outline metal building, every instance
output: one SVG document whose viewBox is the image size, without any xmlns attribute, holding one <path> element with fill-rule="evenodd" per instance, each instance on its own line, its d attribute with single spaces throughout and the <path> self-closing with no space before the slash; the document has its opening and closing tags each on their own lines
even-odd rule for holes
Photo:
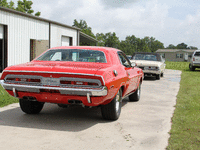
<svg viewBox="0 0 200 150">
<path fill-rule="evenodd" d="M 80 29 L 60 23 L 42 18 L 10 9 L 2 7 L 0 7 L 0 72 L 7 66 L 19 64 L 28 62 L 36 57 L 49 48 L 60 46 L 74 46 L 79 45 L 80 39 L 84 41 L 97 42 L 97 40 L 91 37 L 85 35 L 84 33 L 80 32 Z"/>
</svg>

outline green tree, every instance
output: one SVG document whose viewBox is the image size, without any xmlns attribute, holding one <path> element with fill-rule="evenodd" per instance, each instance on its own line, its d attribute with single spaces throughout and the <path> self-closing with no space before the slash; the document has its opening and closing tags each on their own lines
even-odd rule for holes
<svg viewBox="0 0 200 150">
<path fill-rule="evenodd" d="M 117 48 L 118 47 L 120 42 L 118 37 L 117 37 L 115 32 L 111 33 L 111 32 L 107 33 L 105 35 L 105 45 L 106 47 L 110 47 Z"/>
<path fill-rule="evenodd" d="M 128 36 L 125 38 L 125 42 L 127 46 L 125 47 L 126 51 L 127 56 L 128 55 L 132 55 L 133 53 L 138 51 L 138 46 L 140 42 L 140 39 L 135 37 L 135 35 L 131 35 L 133 36 Z"/>
<path fill-rule="evenodd" d="M 133 55 L 132 54 L 129 50 L 129 45 L 127 45 L 126 41 L 121 41 L 118 46 L 118 49 L 122 50 L 125 54 L 129 55 Z"/>
<path fill-rule="evenodd" d="M 188 49 L 198 50 L 198 48 L 193 46 L 189 46 Z"/>
<path fill-rule="evenodd" d="M 32 6 L 33 2 L 31 1 L 24 0 L 22 1 L 18 0 L 16 9 L 14 6 L 14 2 L 12 1 L 11 0 L 8 4 L 7 0 L 0 0 L 0 6 L 12 9 L 26 13 L 30 14 L 34 13 L 34 10 L 32 10 Z M 41 14 L 41 12 L 37 12 L 36 14 L 35 12 L 35 16 L 40 16 Z"/>
<path fill-rule="evenodd" d="M 176 48 L 179 49 L 188 49 L 187 44 L 183 43 L 181 43 L 177 45 Z"/>
<path fill-rule="evenodd" d="M 82 32 L 94 38 L 96 38 L 94 34 L 92 32 L 92 28 L 88 26 L 86 21 L 84 20 L 80 20 L 80 22 L 78 22 L 75 18 L 73 25 L 75 27 L 76 27 L 80 28 Z"/>
<path fill-rule="evenodd" d="M 145 39 L 141 39 L 139 43 L 138 50 L 140 52 L 151 52 L 151 51 L 146 42 Z"/>
<path fill-rule="evenodd" d="M 105 46 L 105 35 L 102 33 L 98 33 L 96 34 L 96 38 L 98 41 L 98 46 Z"/>
<path fill-rule="evenodd" d="M 18 0 L 18 6 L 16 8 L 17 11 L 19 11 L 30 14 L 34 13 L 34 10 L 32 10 L 32 6 L 33 2 L 32 1 L 22 0 L 24 1 Z M 42 13 L 39 12 L 35 13 L 35 16 L 40 16 L 40 14 Z"/>
<path fill-rule="evenodd" d="M 144 40 L 151 52 L 154 52 L 159 49 L 163 49 L 164 48 L 164 44 L 157 40 L 153 37 L 144 37 Z"/>
<path fill-rule="evenodd" d="M 14 7 L 14 2 L 12 1 L 11 0 L 8 4 L 7 0 L 0 0 L 0 6 L 12 9 L 16 9 Z"/>
<path fill-rule="evenodd" d="M 165 48 L 167 49 L 176 49 L 176 46 L 172 44 L 171 44 L 167 47 Z"/>
</svg>

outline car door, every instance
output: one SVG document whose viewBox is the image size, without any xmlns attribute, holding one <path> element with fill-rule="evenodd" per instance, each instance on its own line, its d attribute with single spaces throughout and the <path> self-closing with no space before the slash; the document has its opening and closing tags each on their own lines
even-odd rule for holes
<svg viewBox="0 0 200 150">
<path fill-rule="evenodd" d="M 125 71 L 126 71 L 127 79 L 126 84 L 126 88 L 125 86 L 126 90 L 125 95 L 129 94 L 130 93 L 136 89 L 137 88 L 138 74 L 136 68 L 131 66 L 131 64 L 129 60 L 123 52 L 118 52 L 118 54 L 120 61 L 123 66 Z"/>
</svg>

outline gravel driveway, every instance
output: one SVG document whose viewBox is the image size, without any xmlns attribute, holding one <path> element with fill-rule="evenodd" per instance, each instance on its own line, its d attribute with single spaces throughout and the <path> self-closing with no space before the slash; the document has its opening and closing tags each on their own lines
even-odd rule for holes
<svg viewBox="0 0 200 150">
<path fill-rule="evenodd" d="M 141 98 L 139 102 L 129 102 L 127 98 L 124 100 L 120 118 L 116 121 L 106 121 L 101 118 L 100 108 L 84 109 L 80 107 L 60 108 L 56 105 L 52 104 L 45 104 L 45 107 L 39 115 L 28 115 L 23 113 L 20 109 L 18 104 L 13 104 L 3 108 L 0 108 L 0 149 L 5 150 L 20 150 L 24 149 L 33 150 L 73 150 L 102 150 L 106 149 L 123 150 L 129 149 L 142 150 L 147 149 L 160 150 L 164 150 L 168 144 L 169 133 L 171 125 L 170 121 L 174 110 L 174 106 L 176 103 L 176 96 L 178 92 L 181 72 L 172 70 L 166 70 L 164 77 L 160 80 L 156 80 L 153 78 L 149 78 L 143 81 Z"/>
</svg>

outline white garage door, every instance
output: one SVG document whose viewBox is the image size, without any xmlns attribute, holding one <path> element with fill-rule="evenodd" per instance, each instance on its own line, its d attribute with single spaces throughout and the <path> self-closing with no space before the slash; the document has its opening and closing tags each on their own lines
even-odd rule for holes
<svg viewBox="0 0 200 150">
<path fill-rule="evenodd" d="M 69 46 L 70 40 L 70 38 L 65 36 L 62 36 L 62 46 Z"/>
<path fill-rule="evenodd" d="M 3 39 L 3 25 L 0 25 L 0 39 Z"/>
</svg>

